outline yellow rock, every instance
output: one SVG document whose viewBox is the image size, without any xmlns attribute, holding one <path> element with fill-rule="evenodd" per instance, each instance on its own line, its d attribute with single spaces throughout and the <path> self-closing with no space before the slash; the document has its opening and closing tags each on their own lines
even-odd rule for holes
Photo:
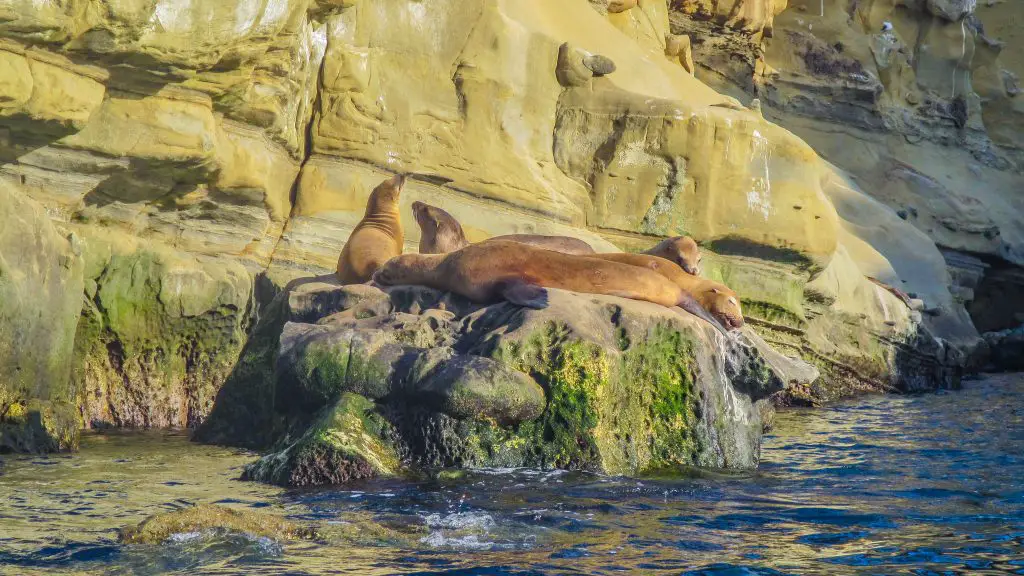
<svg viewBox="0 0 1024 576">
<path fill-rule="evenodd" d="M 102 101 L 105 91 L 104 85 L 94 79 L 38 59 L 29 54 L 21 54 L 0 50 L 0 116 L 23 114 L 34 120 L 56 122 L 70 127 L 83 128 Z"/>
</svg>

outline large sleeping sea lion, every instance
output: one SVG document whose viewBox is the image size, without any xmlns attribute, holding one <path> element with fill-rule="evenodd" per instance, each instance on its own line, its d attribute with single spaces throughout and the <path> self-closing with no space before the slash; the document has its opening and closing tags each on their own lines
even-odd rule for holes
<svg viewBox="0 0 1024 576">
<path fill-rule="evenodd" d="M 456 293 L 479 303 L 493 303 L 503 299 L 527 307 L 542 309 L 548 305 L 547 288 L 557 288 L 583 293 L 602 294 L 652 302 L 668 307 L 679 307 L 706 320 L 722 332 L 727 332 L 698 302 L 679 286 L 652 269 L 598 258 L 565 254 L 511 241 L 493 240 L 467 246 L 460 250 L 446 254 L 403 254 L 385 263 L 373 276 L 374 283 L 385 285 L 414 284 Z"/>
<path fill-rule="evenodd" d="M 618 262 L 652 270 L 674 283 L 693 298 L 725 327 L 730 330 L 738 329 L 743 326 L 744 320 L 739 300 L 735 292 L 723 284 L 686 273 L 676 264 L 661 257 L 644 254 L 608 253 L 591 255 L 586 258 Z"/>
<path fill-rule="evenodd" d="M 346 241 L 338 261 L 337 274 L 342 284 L 356 284 L 368 282 L 376 270 L 388 260 L 402 253 L 404 238 L 398 208 L 398 201 L 406 179 L 405 175 L 396 175 L 377 186 L 369 196 L 364 216 Z"/>
<path fill-rule="evenodd" d="M 421 230 L 419 254 L 443 254 L 465 248 L 469 243 L 459 222 L 445 210 L 416 200 L 412 206 L 415 218 Z M 644 253 L 649 255 L 661 257 L 677 264 L 686 272 L 693 275 L 699 275 L 699 265 L 702 258 L 699 248 L 695 241 L 687 236 L 677 236 L 662 241 Z M 496 236 L 485 241 L 509 240 L 569 254 L 587 255 L 595 253 L 594 249 L 584 241 L 572 237 L 523 234 Z"/>
<path fill-rule="evenodd" d="M 414 215 L 421 230 L 419 254 L 442 254 L 459 250 L 469 245 L 461 226 L 455 218 L 442 209 L 416 200 L 412 205 Z M 512 241 L 569 254 L 594 254 L 593 248 L 584 241 L 570 237 L 527 234 L 514 234 L 494 237 L 485 241 Z"/>
</svg>

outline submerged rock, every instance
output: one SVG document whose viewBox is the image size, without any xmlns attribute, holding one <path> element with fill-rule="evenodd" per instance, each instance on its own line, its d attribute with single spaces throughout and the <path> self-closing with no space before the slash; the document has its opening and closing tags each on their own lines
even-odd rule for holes
<svg viewBox="0 0 1024 576">
<path fill-rule="evenodd" d="M 764 407 L 769 396 L 791 382 L 807 384 L 818 375 L 814 369 L 772 351 L 760 340 L 745 334 L 726 339 L 703 320 L 646 302 L 552 290 L 548 309 L 525 309 L 505 303 L 482 307 L 458 297 L 420 287 L 400 286 L 385 291 L 320 282 L 295 284 L 275 299 L 237 369 L 247 378 L 229 378 L 212 416 L 198 437 L 251 446 L 251 429 L 273 430 L 260 447 L 273 451 L 246 469 L 245 478 L 287 485 L 335 484 L 359 478 L 393 475 L 421 467 L 533 466 L 632 474 L 679 464 L 749 469 L 757 465 Z M 291 304 L 314 301 L 337 303 L 310 316 L 308 307 Z M 367 316 L 360 304 L 370 301 L 376 315 Z"/>
<path fill-rule="evenodd" d="M 317 533 L 314 528 L 295 524 L 269 513 L 252 510 L 243 511 L 210 504 L 202 504 L 170 512 L 155 514 L 137 525 L 123 528 L 119 531 L 120 542 L 131 544 L 147 543 L 151 544 L 162 543 L 175 534 L 202 532 L 209 530 L 221 530 L 282 541 L 287 540 L 316 538 Z"/>
</svg>

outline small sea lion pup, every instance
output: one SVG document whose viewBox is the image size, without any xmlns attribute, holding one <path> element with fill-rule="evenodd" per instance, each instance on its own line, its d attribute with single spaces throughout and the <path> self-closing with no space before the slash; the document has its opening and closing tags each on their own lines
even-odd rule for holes
<svg viewBox="0 0 1024 576">
<path fill-rule="evenodd" d="M 355 284 L 368 282 L 376 270 L 390 259 L 402 253 L 404 238 L 398 208 L 399 199 L 406 180 L 406 175 L 396 175 L 380 183 L 371 193 L 368 199 L 365 214 L 346 241 L 338 261 L 337 274 L 342 284 Z"/>
<path fill-rule="evenodd" d="M 442 254 L 459 250 L 469 245 L 461 226 L 455 218 L 442 209 L 416 200 L 412 205 L 414 215 L 421 230 L 419 254 Z M 584 241 L 572 237 L 525 234 L 495 236 L 485 241 L 512 241 L 569 254 L 594 254 L 594 249 Z"/>
<path fill-rule="evenodd" d="M 384 285 L 421 285 L 458 294 L 476 302 L 487 304 L 505 300 L 523 306 L 540 309 L 548 306 L 547 288 L 555 288 L 584 293 L 609 295 L 652 302 L 668 307 L 679 307 L 706 320 L 722 332 L 727 332 L 695 299 L 677 285 L 649 268 L 584 256 L 570 255 L 506 240 L 493 240 L 476 244 L 448 254 L 403 254 L 385 263 L 373 276 L 374 282 Z"/>
<path fill-rule="evenodd" d="M 627 264 L 652 270 L 675 284 L 690 296 L 729 330 L 741 328 L 744 323 L 741 307 L 736 293 L 725 285 L 711 280 L 697 277 L 686 273 L 676 264 L 663 258 L 646 254 L 609 253 L 605 254 L 594 254 L 587 258 L 599 259 Z"/>
<path fill-rule="evenodd" d="M 699 266 L 702 258 L 698 245 L 690 236 L 678 236 L 664 240 L 643 253 L 663 258 L 675 263 L 687 273 L 696 276 L 700 274 Z"/>
</svg>

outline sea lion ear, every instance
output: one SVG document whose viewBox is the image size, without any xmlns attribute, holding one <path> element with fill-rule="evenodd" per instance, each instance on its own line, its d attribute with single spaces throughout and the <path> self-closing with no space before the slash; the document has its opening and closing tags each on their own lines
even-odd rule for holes
<svg viewBox="0 0 1024 576">
<path fill-rule="evenodd" d="M 501 291 L 502 296 L 511 303 L 530 308 L 537 309 L 542 309 L 548 307 L 549 303 L 548 292 L 544 287 L 522 281 L 515 281 L 507 284 Z"/>
<path fill-rule="evenodd" d="M 718 294 L 722 293 L 721 292 L 718 288 L 714 288 L 714 287 L 711 289 L 713 293 Z"/>
</svg>

